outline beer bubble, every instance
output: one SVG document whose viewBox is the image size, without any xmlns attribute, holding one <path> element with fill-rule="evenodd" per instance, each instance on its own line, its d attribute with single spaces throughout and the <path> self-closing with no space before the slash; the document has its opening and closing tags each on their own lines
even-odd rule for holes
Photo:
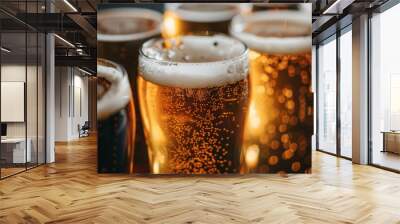
<svg viewBox="0 0 400 224">
<path fill-rule="evenodd" d="M 276 155 L 273 155 L 269 157 L 268 160 L 268 164 L 272 166 L 276 165 L 278 163 L 279 159 Z"/>
<path fill-rule="evenodd" d="M 296 161 L 297 162 L 293 162 L 291 166 L 292 171 L 294 172 L 298 172 L 300 170 L 301 166 L 300 162 Z"/>
<path fill-rule="evenodd" d="M 292 158 L 294 154 L 293 150 L 288 149 L 284 151 L 282 155 L 282 159 L 287 160 L 291 159 Z"/>
<path fill-rule="evenodd" d="M 290 100 L 286 102 L 286 108 L 289 110 L 293 110 L 295 107 L 295 102 L 292 100 Z"/>
<path fill-rule="evenodd" d="M 290 138 L 288 134 L 283 134 L 281 137 L 281 142 L 284 143 L 288 143 Z"/>
<path fill-rule="evenodd" d="M 282 133 L 287 131 L 287 125 L 283 124 L 282 123 L 279 127 L 279 132 L 281 132 Z"/>
<path fill-rule="evenodd" d="M 280 142 L 277 140 L 272 140 L 270 144 L 271 149 L 276 150 L 280 147 Z"/>
</svg>

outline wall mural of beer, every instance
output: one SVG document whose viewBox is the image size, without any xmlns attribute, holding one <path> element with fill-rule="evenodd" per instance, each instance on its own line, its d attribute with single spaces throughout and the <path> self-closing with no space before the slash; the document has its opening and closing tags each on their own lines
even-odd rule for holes
<svg viewBox="0 0 400 224">
<path fill-rule="evenodd" d="M 235 174 L 258 173 L 311 173 L 311 141 L 313 133 L 313 94 L 311 86 L 311 4 L 258 4 L 254 6 L 249 3 L 174 3 L 170 4 L 127 4 L 121 5 L 101 4 L 98 11 L 98 172 L 105 173 L 177 174 Z"/>
</svg>

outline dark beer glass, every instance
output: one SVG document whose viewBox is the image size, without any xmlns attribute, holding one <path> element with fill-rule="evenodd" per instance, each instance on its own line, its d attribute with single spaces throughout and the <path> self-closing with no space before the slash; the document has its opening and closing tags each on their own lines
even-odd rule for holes
<svg viewBox="0 0 400 224">
<path fill-rule="evenodd" d="M 98 130 L 98 171 L 101 173 L 118 173 L 123 172 L 132 173 L 134 170 L 134 158 L 135 122 L 135 115 L 134 104 L 131 90 L 126 70 L 122 66 L 108 60 L 102 59 L 97 59 L 97 108 Z"/>
<path fill-rule="evenodd" d="M 97 19 L 97 29 L 98 57 L 108 59 L 116 62 L 120 64 L 126 69 L 128 73 L 134 99 L 135 105 L 139 105 L 135 89 L 136 87 L 136 78 L 139 50 L 142 44 L 149 39 L 160 35 L 162 16 L 159 12 L 149 9 L 139 8 L 121 7 L 102 10 L 98 12 Z M 137 116 L 136 124 L 137 128 L 135 144 L 136 151 L 135 156 L 135 172 L 142 173 L 148 172 L 148 159 L 139 109 L 135 107 Z"/>
</svg>

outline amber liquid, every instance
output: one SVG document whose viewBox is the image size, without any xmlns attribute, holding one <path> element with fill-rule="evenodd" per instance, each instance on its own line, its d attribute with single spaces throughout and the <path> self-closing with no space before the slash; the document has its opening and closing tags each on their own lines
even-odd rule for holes
<svg viewBox="0 0 400 224">
<path fill-rule="evenodd" d="M 248 83 L 247 79 L 242 80 L 235 83 L 219 87 L 205 88 L 180 88 L 163 86 L 147 81 L 139 74 L 138 81 L 139 101 L 148 147 L 151 173 L 159 174 L 210 174 L 235 173 L 239 172 L 244 119 L 247 111 L 248 93 Z"/>
<path fill-rule="evenodd" d="M 273 173 L 279 172 L 294 173 L 308 172 L 311 166 L 311 137 L 313 133 L 313 94 L 311 90 L 311 53 L 291 55 L 277 55 L 261 53 L 250 51 L 250 100 L 248 117 L 246 119 L 246 125 L 244 137 L 244 148 L 242 156 L 242 164 L 241 173 L 256 172 L 264 173 L 268 172 Z"/>
</svg>

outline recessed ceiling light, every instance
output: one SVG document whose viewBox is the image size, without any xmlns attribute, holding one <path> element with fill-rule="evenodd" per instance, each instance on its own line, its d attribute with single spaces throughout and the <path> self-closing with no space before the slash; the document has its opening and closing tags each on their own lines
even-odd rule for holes
<svg viewBox="0 0 400 224">
<path fill-rule="evenodd" d="M 75 48 L 75 45 L 65 39 L 60 36 L 56 34 L 53 35 L 63 42 L 69 46 L 73 48 Z"/>
<path fill-rule="evenodd" d="M 4 47 L 1 47 L 1 49 L 0 47 L 1 51 L 3 51 L 7 53 L 10 53 L 12 51 Z"/>
<path fill-rule="evenodd" d="M 84 73 L 90 76 L 93 74 L 85 70 L 78 67 L 78 71 L 79 70 Z"/>
</svg>

